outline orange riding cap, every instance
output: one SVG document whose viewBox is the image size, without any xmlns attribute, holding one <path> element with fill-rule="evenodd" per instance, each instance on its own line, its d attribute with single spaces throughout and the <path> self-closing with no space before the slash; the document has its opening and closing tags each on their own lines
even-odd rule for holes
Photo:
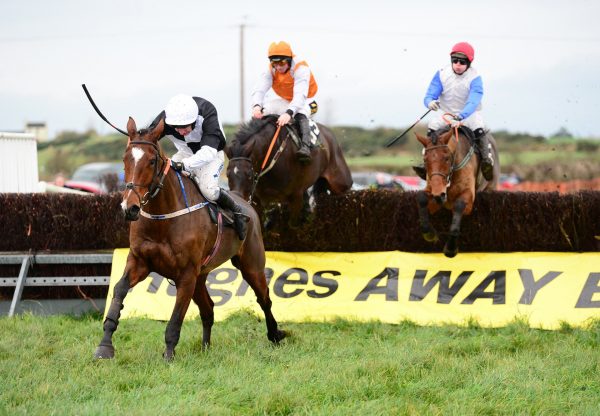
<svg viewBox="0 0 600 416">
<path fill-rule="evenodd" d="M 292 75 L 292 70 L 286 72 L 282 74 L 270 67 L 273 78 L 272 88 L 279 96 L 289 101 L 293 100 L 294 78 Z M 318 87 L 311 70 L 310 75 L 309 88 L 307 98 L 312 98 L 317 93 Z M 308 66 L 305 61 L 301 61 L 294 66 L 293 71 L 295 71 L 300 65 Z"/>
</svg>

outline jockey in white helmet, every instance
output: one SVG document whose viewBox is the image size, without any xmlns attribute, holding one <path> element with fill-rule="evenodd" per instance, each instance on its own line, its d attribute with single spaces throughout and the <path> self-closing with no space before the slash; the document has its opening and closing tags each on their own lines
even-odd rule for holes
<svg viewBox="0 0 600 416">
<path fill-rule="evenodd" d="M 206 99 L 179 94 L 170 99 L 165 108 L 152 122 L 150 128 L 156 126 L 161 119 L 165 119 L 165 128 L 161 137 L 168 136 L 178 150 L 171 158 L 173 168 L 193 173 L 204 197 L 209 200 L 233 211 L 236 230 L 241 241 L 245 239 L 248 216 L 243 213 L 242 209 L 224 189 L 220 188 L 218 181 L 224 166 L 224 157 L 225 137 L 215 106 Z"/>
</svg>

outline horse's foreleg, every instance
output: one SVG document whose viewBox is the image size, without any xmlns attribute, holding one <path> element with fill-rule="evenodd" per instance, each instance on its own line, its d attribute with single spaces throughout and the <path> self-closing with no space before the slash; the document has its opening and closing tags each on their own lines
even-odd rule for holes
<svg viewBox="0 0 600 416">
<path fill-rule="evenodd" d="M 175 305 L 170 319 L 165 332 L 165 338 L 166 348 L 163 357 L 166 361 L 173 361 L 175 354 L 175 348 L 179 341 L 182 324 L 193 294 L 195 289 L 196 278 L 188 273 L 177 282 L 177 291 Z"/>
<path fill-rule="evenodd" d="M 202 322 L 203 331 L 202 344 L 203 349 L 210 347 L 211 331 L 214 321 L 214 303 L 208 293 L 205 282 L 206 282 L 206 275 L 204 274 L 197 279 L 193 297 L 194 302 L 198 305 Z"/>
<path fill-rule="evenodd" d="M 128 292 L 130 286 L 129 283 L 128 273 L 126 271 L 125 273 L 115 286 L 113 295 L 109 309 L 103 324 L 103 328 L 104 332 L 103 337 L 95 352 L 94 357 L 98 359 L 110 359 L 114 358 L 114 347 L 112 343 L 112 337 L 118 326 L 121 311 L 123 307 L 123 301 Z"/>
<path fill-rule="evenodd" d="M 138 283 L 147 277 L 149 271 L 146 265 L 130 254 L 128 258 L 124 274 L 116 284 L 113 291 L 113 295 L 110 306 L 103 324 L 103 328 L 104 332 L 103 337 L 95 352 L 94 357 L 98 359 L 109 359 L 114 358 L 114 347 L 112 341 L 112 337 L 117 328 L 119 323 L 120 313 L 123 307 L 123 302 L 130 288 L 132 288 Z"/>
<path fill-rule="evenodd" d="M 466 204 L 462 199 L 458 199 L 454 204 L 453 209 L 453 213 L 452 220 L 449 232 L 449 237 L 445 245 L 444 250 L 444 254 L 448 257 L 452 258 L 457 255 L 458 249 L 457 241 L 460 234 L 460 227 L 463 214 L 465 210 Z"/>
<path fill-rule="evenodd" d="M 305 203 L 305 192 L 301 192 L 293 195 L 288 200 L 289 222 L 290 226 L 297 227 L 301 225 L 305 219 L 303 214 L 304 214 L 303 208 Z"/>
<path fill-rule="evenodd" d="M 267 327 L 267 336 L 270 341 L 274 343 L 277 343 L 286 337 L 286 332 L 278 329 L 278 324 L 273 315 L 271 310 L 272 302 L 269 296 L 269 290 L 266 281 L 264 270 L 253 272 L 241 270 L 243 277 L 248 283 L 253 290 L 257 298 L 257 301 L 264 313 Z"/>
<path fill-rule="evenodd" d="M 418 191 L 416 196 L 417 198 L 419 216 L 420 230 L 423 237 L 426 241 L 430 242 L 434 242 L 438 241 L 438 236 L 436 231 L 433 227 L 430 222 L 429 212 L 428 208 L 429 202 L 429 197 L 426 192 L 422 191 Z"/>
</svg>

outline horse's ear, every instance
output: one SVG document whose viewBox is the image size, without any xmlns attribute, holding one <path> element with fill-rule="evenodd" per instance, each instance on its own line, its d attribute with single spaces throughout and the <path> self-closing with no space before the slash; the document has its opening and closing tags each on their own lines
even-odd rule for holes
<svg viewBox="0 0 600 416">
<path fill-rule="evenodd" d="M 164 118 L 161 118 L 159 122 L 155 128 L 152 131 L 150 135 L 150 139 L 155 142 L 159 142 L 158 141 L 161 137 L 164 130 L 165 125 L 164 122 Z"/>
<path fill-rule="evenodd" d="M 224 151 L 225 153 L 230 160 L 232 157 L 232 151 L 231 146 L 229 143 L 225 146 Z"/>
<path fill-rule="evenodd" d="M 136 124 L 132 117 L 129 117 L 127 124 L 127 129 L 129 137 L 134 137 L 137 132 L 137 129 Z"/>
<path fill-rule="evenodd" d="M 419 141 L 426 147 L 428 143 L 428 138 L 421 135 L 417 133 L 415 133 L 415 135 L 418 141 Z"/>
<path fill-rule="evenodd" d="M 439 139 L 442 145 L 447 145 L 453 134 L 453 130 L 452 129 L 446 132 L 445 132 L 439 136 Z"/>
</svg>

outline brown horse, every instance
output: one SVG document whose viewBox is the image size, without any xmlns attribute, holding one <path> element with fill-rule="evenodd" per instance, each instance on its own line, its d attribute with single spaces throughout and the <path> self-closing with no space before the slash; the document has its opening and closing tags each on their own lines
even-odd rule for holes
<svg viewBox="0 0 600 416">
<path fill-rule="evenodd" d="M 493 149 L 494 165 L 494 179 L 488 183 L 482 176 L 478 174 L 480 161 L 475 152 L 475 147 L 471 139 L 465 134 L 461 128 L 439 130 L 427 138 L 417 134 L 417 138 L 424 146 L 423 154 L 424 162 L 427 173 L 427 183 L 425 189 L 417 193 L 421 233 L 426 241 L 438 241 L 437 233 L 430 223 L 429 215 L 433 214 L 443 207 L 453 212 L 449 233 L 449 237 L 444 247 L 444 254 L 448 257 L 454 257 L 458 251 L 457 241 L 459 236 L 461 220 L 464 215 L 469 215 L 473 208 L 477 191 L 490 190 L 496 190 L 500 167 L 494 139 L 490 136 L 490 143 Z"/>
<path fill-rule="evenodd" d="M 285 332 L 278 329 L 277 323 L 271 312 L 271 302 L 265 275 L 265 254 L 259 219 L 249 204 L 235 196 L 237 201 L 250 217 L 247 235 L 244 241 L 240 241 L 233 229 L 215 225 L 211 220 L 206 202 L 191 180 L 170 169 L 170 160 L 165 157 L 158 143 L 164 127 L 162 119 L 154 130 L 137 130 L 134 120 L 130 117 L 127 126 L 129 141 L 123 157 L 127 184 L 121 205 L 128 220 L 132 221 L 130 228 L 130 250 L 123 276 L 115 286 L 113 298 L 103 325 L 104 335 L 95 353 L 95 358 L 114 358 L 112 336 L 117 328 L 124 299 L 130 289 L 148 276 L 151 271 L 174 280 L 176 288 L 175 306 L 165 332 L 166 349 L 163 356 L 167 360 L 173 360 L 183 320 L 192 298 L 199 307 L 203 330 L 202 347 L 209 347 L 212 327 L 214 321 L 213 302 L 208 293 L 205 283 L 209 272 L 229 259 L 242 272 L 242 276 L 252 288 L 265 315 L 268 339 L 276 344 L 286 336 Z"/>
<path fill-rule="evenodd" d="M 269 204 L 280 203 L 288 206 L 291 224 L 297 225 L 303 220 L 308 212 L 308 202 L 307 190 L 313 185 L 313 193 L 318 194 L 329 190 L 334 194 L 342 194 L 352 187 L 352 178 L 341 149 L 330 129 L 318 124 L 322 144 L 313 148 L 311 152 L 312 162 L 307 165 L 299 163 L 295 154 L 295 147 L 287 127 L 278 129 L 275 123 L 277 116 L 269 115 L 259 119 L 253 119 L 241 126 L 233 141 L 228 144 L 225 151 L 229 159 L 227 174 L 230 189 L 237 192 L 245 199 L 253 202 L 261 218 L 264 218 L 264 210 Z M 271 145 L 276 132 L 276 141 Z"/>
</svg>

